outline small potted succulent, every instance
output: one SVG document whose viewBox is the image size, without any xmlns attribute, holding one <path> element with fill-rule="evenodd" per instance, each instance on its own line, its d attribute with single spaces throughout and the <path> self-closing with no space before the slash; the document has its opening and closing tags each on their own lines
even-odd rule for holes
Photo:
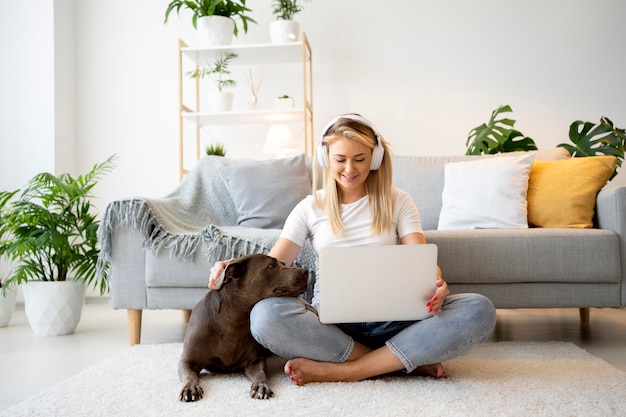
<svg viewBox="0 0 626 417">
<path fill-rule="evenodd" d="M 275 99 L 275 103 L 274 104 L 276 109 L 292 109 L 294 106 L 294 102 L 293 98 L 286 94 L 284 94 Z"/>
<path fill-rule="evenodd" d="M 81 315 L 86 286 L 92 285 L 103 294 L 109 289 L 105 270 L 100 279 L 96 273 L 99 254 L 97 235 L 99 222 L 91 202 L 91 191 L 101 177 L 112 169 L 116 158 L 112 156 L 102 163 L 94 165 L 88 173 L 74 178 L 68 174 L 54 175 L 46 172 L 35 175 L 22 190 L 0 191 L 0 257 L 13 267 L 3 286 L 23 285 L 26 315 L 35 334 L 46 336 L 62 335 L 74 332 Z"/>
<path fill-rule="evenodd" d="M 194 28 L 197 29 L 198 43 L 203 46 L 211 46 L 228 45 L 232 42 L 233 36 L 238 36 L 239 30 L 235 17 L 241 21 L 244 32 L 247 33 L 249 23 L 257 23 L 247 14 L 253 11 L 246 6 L 246 0 L 233 1 L 231 0 L 172 0 L 168 5 L 165 14 L 165 24 L 174 10 L 179 14 L 181 8 L 190 10 L 192 13 L 192 23 Z"/>
<path fill-rule="evenodd" d="M 187 73 L 191 78 L 201 78 L 209 77 L 213 82 L 219 91 L 210 93 L 208 101 L 208 107 L 210 112 L 231 111 L 233 102 L 233 93 L 225 90 L 236 86 L 235 80 L 226 78 L 230 73 L 229 67 L 232 61 L 237 58 L 237 54 L 231 52 L 223 54 L 212 64 L 204 67 L 200 67 Z"/>
<path fill-rule="evenodd" d="M 276 19 L 275 21 L 270 22 L 269 26 L 271 42 L 274 43 L 285 43 L 298 41 L 299 37 L 300 29 L 299 23 L 293 20 L 294 16 L 303 11 L 302 2 L 308 2 L 308 0 L 275 0 L 272 7 L 272 12 Z"/>
</svg>

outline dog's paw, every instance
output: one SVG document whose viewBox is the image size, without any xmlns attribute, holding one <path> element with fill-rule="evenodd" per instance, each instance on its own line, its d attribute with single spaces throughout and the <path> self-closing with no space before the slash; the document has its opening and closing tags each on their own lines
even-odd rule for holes
<svg viewBox="0 0 626 417">
<path fill-rule="evenodd" d="M 183 402 L 193 402 L 202 399 L 203 395 L 203 389 L 197 384 L 187 383 L 183 388 L 178 399 Z"/>
<path fill-rule="evenodd" d="M 251 398 L 258 399 L 268 399 L 274 396 L 273 392 L 267 384 L 263 383 L 258 383 L 256 382 L 251 385 L 250 394 Z"/>
</svg>

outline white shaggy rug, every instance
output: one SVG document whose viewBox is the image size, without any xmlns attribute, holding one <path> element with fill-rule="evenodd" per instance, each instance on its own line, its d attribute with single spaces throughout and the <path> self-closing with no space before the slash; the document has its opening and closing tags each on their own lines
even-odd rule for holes
<svg viewBox="0 0 626 417">
<path fill-rule="evenodd" d="M 209 416 L 370 416 L 541 416 L 626 416 L 626 373 L 568 343 L 507 343 L 485 343 L 463 357 L 444 363 L 450 378 L 446 380 L 405 376 L 391 376 L 355 383 L 318 383 L 295 387 L 281 371 L 285 361 L 275 357 L 270 359 L 271 384 L 276 397 L 269 400 L 255 400 L 248 397 L 249 381 L 241 374 L 204 376 L 202 382 L 206 397 L 197 403 L 180 403 L 178 397 L 181 386 L 177 374 L 177 364 L 183 344 L 138 345 L 102 362 L 32 398 L 7 410 L 0 417 L 17 416 Z"/>
</svg>

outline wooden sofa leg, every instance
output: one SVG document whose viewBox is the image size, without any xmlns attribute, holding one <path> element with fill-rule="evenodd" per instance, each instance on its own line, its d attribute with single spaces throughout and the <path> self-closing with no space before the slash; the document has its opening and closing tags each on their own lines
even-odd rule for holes
<svg viewBox="0 0 626 417">
<path fill-rule="evenodd" d="M 129 329 L 130 345 L 132 346 L 136 345 L 140 343 L 141 335 L 142 311 L 143 310 L 127 309 L 128 317 L 128 323 Z"/>
<path fill-rule="evenodd" d="M 188 323 L 191 315 L 192 310 L 183 310 L 183 321 L 186 325 Z"/>
<path fill-rule="evenodd" d="M 590 308 L 579 308 L 579 314 L 581 323 L 589 323 L 590 319 Z"/>
</svg>

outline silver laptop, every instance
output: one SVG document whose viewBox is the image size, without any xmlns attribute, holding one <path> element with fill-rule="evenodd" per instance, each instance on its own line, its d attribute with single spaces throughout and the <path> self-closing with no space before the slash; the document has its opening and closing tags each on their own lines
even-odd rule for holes
<svg viewBox="0 0 626 417">
<path fill-rule="evenodd" d="M 422 320 L 432 315 L 424 304 L 434 295 L 436 287 L 437 246 L 433 244 L 420 244 L 400 245 L 382 246 L 332 247 L 322 249 L 319 258 L 319 315 L 321 323 L 343 323 L 389 321 Z"/>
</svg>

